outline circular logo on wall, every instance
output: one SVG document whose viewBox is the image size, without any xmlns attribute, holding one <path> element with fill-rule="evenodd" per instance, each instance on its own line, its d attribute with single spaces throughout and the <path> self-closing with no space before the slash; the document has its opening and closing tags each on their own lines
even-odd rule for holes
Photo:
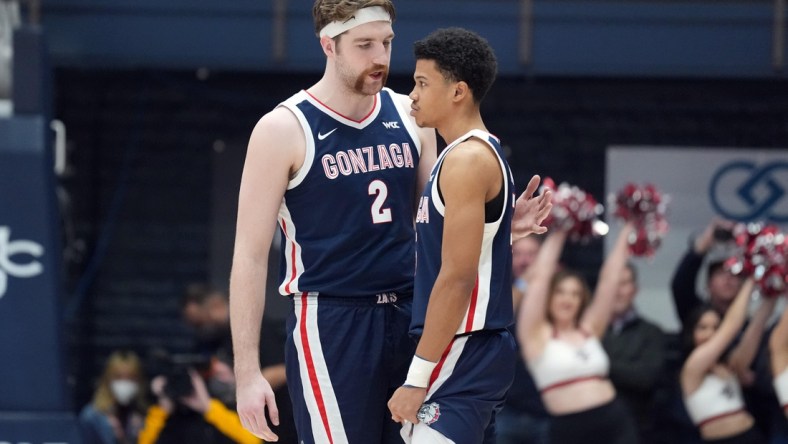
<svg viewBox="0 0 788 444">
<path fill-rule="evenodd" d="M 712 206 L 721 215 L 731 220 L 742 221 L 760 220 L 777 223 L 783 223 L 788 222 L 788 161 L 773 161 L 760 164 L 749 160 L 737 160 L 725 164 L 716 171 L 710 183 L 709 194 Z"/>
</svg>

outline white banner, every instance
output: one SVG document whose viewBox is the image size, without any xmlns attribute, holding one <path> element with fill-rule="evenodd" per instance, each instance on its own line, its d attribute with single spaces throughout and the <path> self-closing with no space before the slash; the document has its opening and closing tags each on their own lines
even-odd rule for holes
<svg viewBox="0 0 788 444">
<path fill-rule="evenodd" d="M 779 225 L 784 230 L 788 229 L 788 150 L 701 149 L 697 147 L 612 146 L 608 148 L 606 162 L 606 195 L 614 193 L 630 182 L 639 184 L 652 183 L 670 198 L 668 217 L 670 231 L 654 258 L 634 261 L 639 269 L 640 291 L 636 299 L 636 306 L 643 317 L 653 321 L 668 331 L 678 331 L 679 324 L 672 301 L 670 282 L 675 268 L 688 247 L 691 236 L 703 230 L 714 216 L 740 221 L 765 221 Z M 611 247 L 620 226 L 611 222 L 611 231 L 605 242 L 606 252 Z M 705 294 L 705 276 L 698 278 L 698 294 Z"/>
</svg>

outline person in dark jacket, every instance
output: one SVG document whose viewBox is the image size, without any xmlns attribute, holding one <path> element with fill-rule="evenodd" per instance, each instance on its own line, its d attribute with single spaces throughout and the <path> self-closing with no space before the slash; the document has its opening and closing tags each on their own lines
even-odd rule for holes
<svg viewBox="0 0 788 444">
<path fill-rule="evenodd" d="M 706 259 L 706 287 L 708 294 L 708 302 L 722 317 L 735 298 L 742 284 L 742 279 L 734 275 L 724 267 L 724 258 L 711 259 L 707 257 L 714 247 L 729 242 L 732 238 L 733 222 L 715 219 L 705 229 L 701 234 L 692 240 L 690 247 L 681 260 L 676 270 L 671 283 L 672 294 L 678 317 L 681 322 L 682 328 L 686 327 L 688 318 L 693 311 L 703 304 L 704 300 L 696 291 L 698 276 Z"/>
<path fill-rule="evenodd" d="M 655 442 L 654 405 L 655 387 L 662 371 L 665 357 L 663 332 L 654 324 L 640 317 L 634 305 L 634 301 L 638 291 L 637 271 L 633 263 L 628 263 L 620 277 L 612 321 L 602 342 L 604 348 L 610 359 L 610 379 L 620 397 L 629 408 L 636 422 L 640 443 L 647 444 Z"/>
</svg>

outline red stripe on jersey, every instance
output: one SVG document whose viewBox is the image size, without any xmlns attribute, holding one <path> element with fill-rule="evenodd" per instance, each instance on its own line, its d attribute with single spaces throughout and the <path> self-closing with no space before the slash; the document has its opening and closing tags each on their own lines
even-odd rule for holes
<svg viewBox="0 0 788 444">
<path fill-rule="evenodd" d="M 336 111 L 318 99 L 308 91 L 304 90 L 304 92 L 321 105 L 332 112 L 345 119 L 352 121 L 356 123 L 361 123 L 372 115 L 377 105 L 377 93 L 373 98 L 373 104 L 372 108 L 369 113 L 359 120 L 353 119 L 342 114 Z"/>
<path fill-rule="evenodd" d="M 439 361 L 430 376 L 429 383 L 427 389 L 429 392 L 429 389 L 437 379 L 443 366 L 456 338 L 449 343 L 449 344 L 445 350 Z"/>
<path fill-rule="evenodd" d="M 291 247 L 291 276 L 289 281 L 285 286 L 285 292 L 290 293 L 290 286 L 296 278 L 296 245 L 294 241 L 289 237 L 287 230 L 287 225 L 285 219 L 281 219 L 282 227 L 286 238 L 290 241 Z"/>
<path fill-rule="evenodd" d="M 696 426 L 699 427 L 699 428 L 711 422 L 727 417 L 740 413 L 744 411 L 743 409 L 737 409 L 737 410 L 720 414 L 706 419 L 701 422 Z"/>
<path fill-rule="evenodd" d="M 465 328 L 465 332 L 471 332 L 473 328 L 473 324 L 475 311 L 478 299 L 479 278 L 477 274 L 476 282 L 472 293 L 468 311 L 468 314 Z"/>
<path fill-rule="evenodd" d="M 544 393 L 551 390 L 562 387 L 581 382 L 592 380 L 602 380 L 606 378 L 601 375 L 593 375 L 590 376 L 575 378 L 555 383 L 544 388 L 540 389 L 540 393 Z"/>
<path fill-rule="evenodd" d="M 310 382 L 317 404 L 320 415 L 330 443 L 333 444 L 333 441 L 321 390 L 317 378 L 308 338 L 306 318 L 307 314 L 307 297 L 308 293 L 304 292 L 301 296 L 302 307 L 300 328 L 306 364 Z"/>
</svg>

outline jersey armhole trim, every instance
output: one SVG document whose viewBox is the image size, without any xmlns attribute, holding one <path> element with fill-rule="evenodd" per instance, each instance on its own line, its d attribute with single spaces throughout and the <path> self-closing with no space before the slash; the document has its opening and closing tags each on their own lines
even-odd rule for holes
<svg viewBox="0 0 788 444">
<path fill-rule="evenodd" d="M 489 222 L 485 222 L 485 229 L 497 229 L 506 213 L 508 204 L 510 206 L 510 192 L 509 188 L 510 180 L 510 173 L 502 158 L 494 146 L 489 139 L 494 138 L 500 143 L 499 139 L 493 135 L 480 130 L 472 130 L 465 140 L 474 137 L 483 142 L 497 159 L 502 175 L 504 201 L 499 215 L 496 220 Z"/>
<path fill-rule="evenodd" d="M 305 142 L 305 152 L 303 164 L 296 172 L 292 179 L 288 183 L 287 189 L 290 190 L 298 186 L 306 177 L 309 172 L 314 161 L 315 153 L 315 147 L 311 127 L 306 119 L 304 115 L 296 105 L 290 101 L 286 101 L 277 106 L 283 107 L 290 111 L 297 119 L 302 129 Z"/>
</svg>

